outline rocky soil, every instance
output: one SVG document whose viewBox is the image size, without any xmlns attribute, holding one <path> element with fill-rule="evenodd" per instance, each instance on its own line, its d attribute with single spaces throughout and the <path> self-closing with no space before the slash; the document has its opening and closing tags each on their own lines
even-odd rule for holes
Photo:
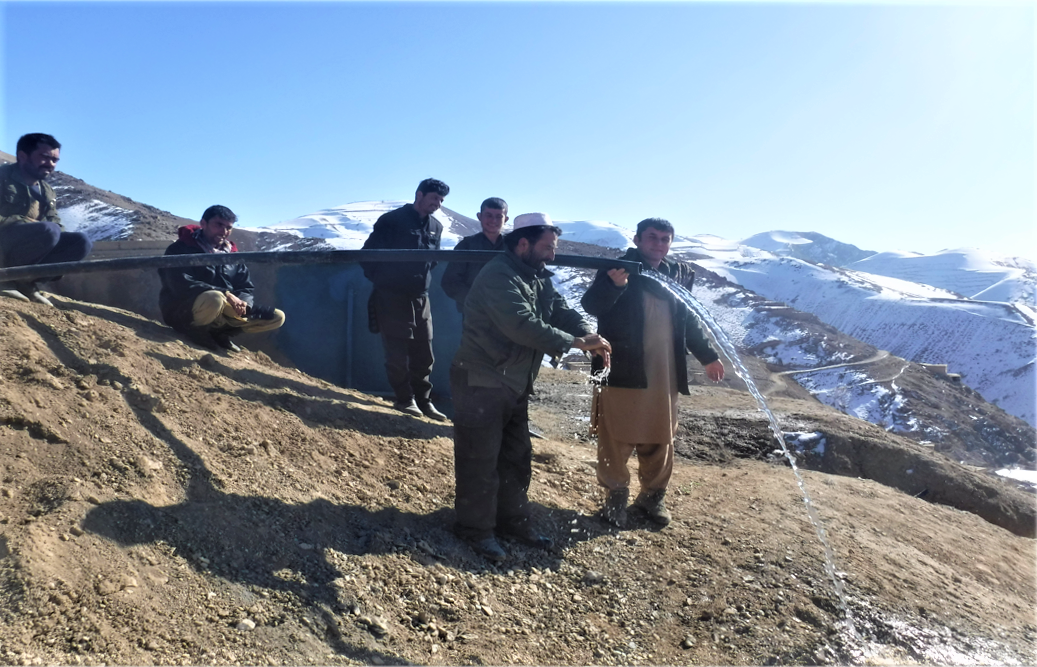
<svg viewBox="0 0 1037 667">
<path fill-rule="evenodd" d="M 176 339 L 169 329 L 132 313 L 57 297 L 56 309 L 13 301 L 0 303 L 0 660 L 6 664 L 1026 664 L 1036 661 L 1034 495 L 817 403 L 777 392 L 770 401 L 786 431 L 822 435 L 826 445 L 798 455 L 803 490 L 748 395 L 733 388 L 699 386 L 683 401 L 680 452 L 668 500 L 676 521 L 663 531 L 636 520 L 626 531 L 609 528 L 593 516 L 602 498 L 594 478 L 594 447 L 586 432 L 591 387 L 579 372 L 545 370 L 530 413 L 537 431 L 532 492 L 539 520 L 558 545 L 543 553 L 506 541 L 511 557 L 499 567 L 483 561 L 452 535 L 452 451 L 450 426 L 398 414 L 380 399 L 318 381 L 254 351 L 216 356 Z"/>
</svg>

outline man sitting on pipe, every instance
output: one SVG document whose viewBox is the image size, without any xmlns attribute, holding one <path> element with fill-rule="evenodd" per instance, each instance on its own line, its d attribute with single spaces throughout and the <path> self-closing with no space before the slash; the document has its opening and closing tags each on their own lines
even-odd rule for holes
<svg viewBox="0 0 1037 667">
<path fill-rule="evenodd" d="M 16 163 L 0 166 L 0 267 L 7 268 L 31 265 L 82 261 L 89 253 L 93 245 L 85 234 L 77 232 L 63 232 L 57 211 L 56 196 L 52 187 L 45 182 L 46 177 L 53 173 L 60 154 L 60 143 L 52 136 L 40 133 L 32 133 L 21 136 L 16 145 Z M 38 279 L 33 281 L 12 281 L 0 284 L 0 295 L 24 301 L 31 301 L 50 306 L 52 302 L 38 289 L 38 284 L 48 279 Z"/>
<path fill-rule="evenodd" d="M 215 350 L 221 348 L 234 352 L 241 350 L 230 338 L 242 333 L 256 333 L 280 328 L 285 320 L 285 314 L 279 309 L 253 305 L 253 284 L 245 263 L 221 265 L 158 269 L 163 286 L 158 299 L 164 322 L 200 346 Z M 179 227 L 178 240 L 167 248 L 165 255 L 237 252 L 237 247 L 229 238 L 237 217 L 227 206 L 215 205 L 206 209 L 199 224 Z"/>
</svg>

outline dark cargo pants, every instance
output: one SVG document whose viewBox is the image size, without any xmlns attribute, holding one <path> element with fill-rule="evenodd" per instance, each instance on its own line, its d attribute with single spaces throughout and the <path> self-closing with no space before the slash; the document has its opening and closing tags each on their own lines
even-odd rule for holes
<svg viewBox="0 0 1037 667">
<path fill-rule="evenodd" d="M 427 295 L 412 297 L 383 290 L 374 290 L 372 297 L 377 325 L 381 334 L 385 356 L 385 367 L 388 381 L 394 392 L 396 402 L 407 403 L 413 398 L 420 404 L 429 402 L 432 388 L 430 377 L 434 362 L 432 343 L 433 332 L 429 300 Z"/>
<path fill-rule="evenodd" d="M 531 443 L 528 428 L 528 395 L 519 395 L 505 387 L 469 387 L 467 371 L 452 366 L 450 374 L 453 405 L 456 533 L 463 538 L 480 540 L 493 535 L 495 526 L 522 524 L 529 516 L 528 490 L 531 479 Z"/>
</svg>

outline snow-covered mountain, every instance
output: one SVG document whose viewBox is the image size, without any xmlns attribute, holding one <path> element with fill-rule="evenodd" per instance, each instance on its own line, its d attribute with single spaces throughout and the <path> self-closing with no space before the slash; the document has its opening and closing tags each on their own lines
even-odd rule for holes
<svg viewBox="0 0 1037 667">
<path fill-rule="evenodd" d="M 1037 296 L 1037 268 L 1032 261 L 1022 258 L 1003 258 L 977 249 L 969 248 L 942 251 L 932 255 L 923 255 L 918 253 L 882 252 L 848 265 L 848 269 L 932 285 L 975 300 L 1011 303 L 1030 310 L 1032 318 Z"/>
<path fill-rule="evenodd" d="M 746 251 L 745 246 L 718 243 L 714 237 L 686 247 L 702 257 L 695 262 L 760 295 L 813 314 L 844 333 L 906 359 L 922 363 L 947 364 L 951 372 L 962 374 L 967 384 L 991 402 L 1032 424 L 1037 420 L 1037 335 L 1032 304 L 978 301 L 933 286 L 947 270 L 941 268 L 933 274 L 926 283 L 819 265 L 758 250 Z M 1019 280 L 1033 290 L 1034 275 Z M 962 285 L 976 279 L 964 276 L 957 280 Z"/>
<path fill-rule="evenodd" d="M 950 372 L 962 374 L 967 384 L 1002 409 L 1033 424 L 1037 423 L 1037 342 L 1033 298 L 1037 277 L 1032 264 L 1019 258 L 997 258 L 974 251 L 948 251 L 932 256 L 898 253 L 871 253 L 814 233 L 772 232 L 739 242 L 708 235 L 675 239 L 673 255 L 686 256 L 718 277 L 776 303 L 772 308 L 790 307 L 813 315 L 841 332 L 912 362 L 948 364 Z M 278 231 L 323 239 L 331 248 L 359 249 L 378 216 L 404 202 L 360 202 L 323 211 L 257 231 Z M 716 317 L 741 348 L 756 348 L 773 339 L 762 355 L 773 363 L 801 364 L 804 368 L 839 363 L 838 350 L 824 350 L 824 346 L 797 340 L 794 328 L 779 334 L 759 325 L 745 326 L 758 316 L 730 306 Z M 602 221 L 555 221 L 563 230 L 563 239 L 602 246 L 620 251 L 632 245 L 633 231 Z M 453 247 L 459 237 L 476 229 L 474 221 L 444 209 L 437 213 L 451 237 L 444 235 L 444 247 Z M 586 284 L 579 271 L 558 270 L 559 285 L 575 304 Z M 730 303 L 736 290 L 712 296 L 713 301 Z M 1018 300 L 986 298 L 1000 295 L 1022 297 Z M 851 264 L 853 268 L 836 268 L 837 263 Z M 795 257 L 817 257 L 813 262 Z"/>
<path fill-rule="evenodd" d="M 321 238 L 331 249 L 342 250 L 359 249 L 370 234 L 377 219 L 385 213 L 405 205 L 406 201 L 369 201 L 352 203 L 328 209 L 256 230 L 286 233 L 299 238 Z M 478 223 L 472 226 L 473 221 L 444 207 L 432 214 L 445 227 L 441 242 L 441 249 L 452 249 L 465 233 L 473 233 L 472 229 L 478 229 Z M 268 248 L 275 251 L 282 248 Z"/>
<path fill-rule="evenodd" d="M 853 245 L 840 242 L 815 232 L 770 231 L 758 234 L 742 240 L 739 244 L 768 251 L 776 255 L 793 257 L 816 263 L 834 266 L 843 266 L 875 254 L 874 251 L 862 250 Z"/>
</svg>

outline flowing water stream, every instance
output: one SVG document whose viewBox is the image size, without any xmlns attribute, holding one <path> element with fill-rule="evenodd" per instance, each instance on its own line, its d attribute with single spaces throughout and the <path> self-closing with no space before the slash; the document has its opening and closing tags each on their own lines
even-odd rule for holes
<svg viewBox="0 0 1037 667">
<path fill-rule="evenodd" d="M 831 580 L 839 600 L 839 605 L 847 628 L 854 638 L 859 638 L 848 605 L 842 581 L 835 567 L 835 557 L 824 526 L 811 499 L 802 476 L 796 464 L 795 458 L 786 445 L 784 435 L 776 418 L 770 409 L 764 397 L 754 383 L 750 374 L 744 366 L 732 343 L 712 316 L 691 294 L 689 290 L 660 273 L 649 270 L 640 274 L 657 282 L 688 308 L 707 326 L 737 375 L 745 384 L 757 403 L 759 408 L 767 418 L 774 436 L 790 466 L 802 495 L 808 516 L 824 549 L 824 562 L 825 570 Z"/>
</svg>

